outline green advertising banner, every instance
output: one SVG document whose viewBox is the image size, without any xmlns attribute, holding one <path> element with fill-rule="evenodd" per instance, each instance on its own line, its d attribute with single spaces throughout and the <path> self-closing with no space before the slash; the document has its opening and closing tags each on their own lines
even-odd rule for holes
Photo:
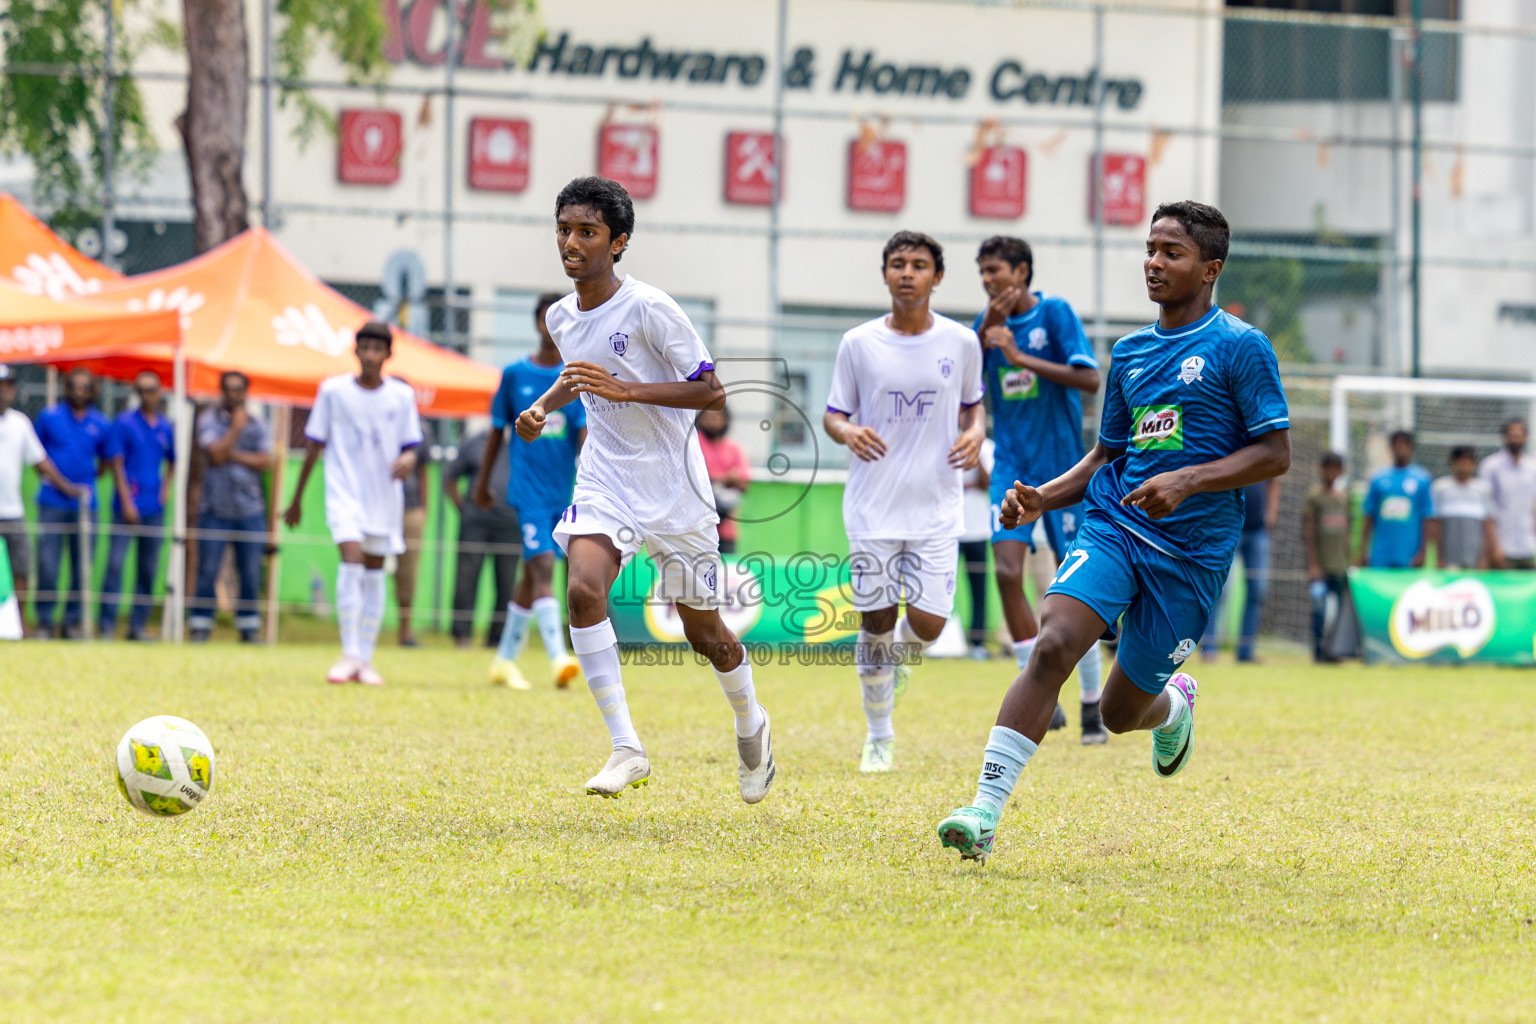
<svg viewBox="0 0 1536 1024">
<path fill-rule="evenodd" d="M 1349 570 L 1350 595 L 1361 627 L 1367 661 L 1536 665 L 1536 572 L 1455 572 L 1440 570 Z"/>
<path fill-rule="evenodd" d="M 856 639 L 859 618 L 851 603 L 850 574 L 846 556 L 805 554 L 782 558 L 756 554 L 723 556 L 726 605 L 720 610 L 724 621 L 744 642 L 763 651 L 771 649 L 811 658 L 816 650 L 850 647 Z M 654 565 L 642 552 L 621 573 L 610 596 L 611 619 L 621 645 L 686 645 L 681 623 L 674 606 L 655 597 L 656 571 Z"/>
<path fill-rule="evenodd" d="M 22 623 L 20 609 L 15 595 L 7 545 L 0 541 L 0 640 L 18 640 L 22 638 Z"/>
</svg>

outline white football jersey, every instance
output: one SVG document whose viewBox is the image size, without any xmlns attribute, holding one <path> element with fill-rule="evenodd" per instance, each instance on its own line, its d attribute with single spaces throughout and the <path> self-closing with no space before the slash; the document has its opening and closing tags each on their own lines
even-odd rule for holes
<svg viewBox="0 0 1536 1024">
<path fill-rule="evenodd" d="M 356 524 L 364 533 L 388 537 L 398 532 L 403 518 L 403 490 L 401 481 L 390 478 L 393 464 L 404 450 L 422 444 L 423 434 L 413 389 L 401 380 L 386 376 L 381 386 L 372 390 L 361 387 L 353 374 L 344 374 L 323 380 L 305 427 L 306 437 L 325 444 L 325 490 L 328 520 Z"/>
<path fill-rule="evenodd" d="M 962 471 L 948 464 L 948 453 L 959 436 L 960 409 L 981 403 L 983 395 L 981 347 L 973 330 L 936 313 L 931 328 L 919 336 L 893 332 L 882 315 L 845 333 L 837 353 L 828 409 L 846 413 L 856 424 L 872 427 L 886 445 L 886 455 L 870 463 L 851 455 L 843 502 L 845 529 L 850 538 L 914 539 L 936 537 L 958 538 L 964 531 Z"/>
<path fill-rule="evenodd" d="M 578 464 L 575 490 L 578 501 L 583 492 L 598 492 L 628 508 L 647 533 L 671 535 L 688 533 L 718 522 L 708 475 L 694 428 L 695 411 L 636 403 L 618 403 L 583 394 L 588 434 Z M 565 363 L 583 361 L 601 365 L 623 381 L 666 383 L 694 380 L 713 368 L 711 357 L 683 310 L 665 293 L 628 275 L 612 297 L 592 311 L 579 310 L 574 292 L 548 308 L 545 322 Z"/>
</svg>

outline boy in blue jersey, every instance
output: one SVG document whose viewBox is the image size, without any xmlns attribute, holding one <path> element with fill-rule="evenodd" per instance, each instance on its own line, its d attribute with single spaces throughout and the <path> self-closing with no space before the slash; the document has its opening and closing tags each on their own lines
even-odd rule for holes
<svg viewBox="0 0 1536 1024">
<path fill-rule="evenodd" d="M 163 538 L 164 515 L 169 493 L 170 475 L 166 470 L 173 461 L 173 426 L 162 410 L 163 392 L 160 376 L 146 369 L 137 375 L 133 384 L 140 401 L 137 408 L 124 411 L 112 422 L 112 450 L 117 486 L 107 567 L 103 583 L 98 634 L 109 639 L 115 633 L 124 565 L 130 545 L 137 547 L 134 595 L 126 639 L 141 641 L 151 605 Z"/>
<path fill-rule="evenodd" d="M 993 522 L 992 540 L 997 588 L 1019 671 L 1025 669 L 1039 628 L 1023 590 L 1025 551 L 1035 547 L 1027 532 L 1004 529 L 999 518 L 1007 490 L 1016 479 L 1036 487 L 1069 471 L 1083 457 L 1081 393 L 1095 394 L 1101 382 L 1098 367 L 1078 316 L 1062 298 L 1031 291 L 1033 256 L 1024 239 L 996 235 L 983 242 L 976 256 L 982 283 L 992 299 L 973 324 L 984 350 L 984 372 L 992 400 L 995 452 L 990 488 Z M 1101 665 L 1099 646 L 1095 643 L 1079 665 L 1083 744 L 1103 743 L 1108 739 L 1099 712 Z M 1041 520 L 1056 563 L 1060 563 L 1083 518 L 1080 504 L 1047 512 Z M 1064 727 L 1067 719 L 1058 704 L 1050 728 Z"/>
<path fill-rule="evenodd" d="M 577 455 L 586 437 L 585 405 L 575 401 L 562 410 L 550 412 L 543 432 L 536 442 L 511 445 L 508 451 L 510 471 L 507 502 L 516 511 L 522 535 L 524 569 L 508 607 L 498 650 L 489 671 L 493 682 L 519 689 L 530 688 L 515 662 L 526 643 L 530 621 L 536 620 L 557 687 L 567 687 L 579 672 L 578 660 L 567 652 L 559 600 L 551 593 L 555 560 L 563 556 L 551 533 L 571 499 Z M 546 325 L 546 310 L 564 296 L 558 292 L 540 295 L 534 315 L 541 342 L 535 354 L 505 368 L 492 408 L 492 427 L 474 484 L 473 501 L 488 511 L 494 504 L 487 488 L 491 470 L 500 454 L 505 428 L 515 425 L 518 416 L 556 383 L 564 365 Z"/>
<path fill-rule="evenodd" d="M 1362 563 L 1373 568 L 1399 568 L 1420 567 L 1425 564 L 1427 523 L 1435 516 L 1431 492 L 1433 480 L 1428 471 L 1414 462 L 1415 440 L 1409 432 L 1398 430 L 1391 435 L 1390 441 L 1394 465 L 1381 471 L 1372 479 L 1362 508 L 1363 518 L 1361 543 Z"/>
<path fill-rule="evenodd" d="M 988 740 L 974 804 L 957 809 L 937 826 L 943 845 L 981 862 L 990 854 L 1000 814 L 1022 771 L 1047 731 L 1059 690 L 1075 663 L 1102 636 L 1121 635 L 1117 662 L 1105 685 L 1100 709 L 1108 731 L 1152 730 L 1152 767 L 1160 777 L 1172 777 L 1188 763 L 1197 682 L 1177 669 L 1194 648 L 1222 589 L 1243 523 L 1243 486 L 1286 473 L 1290 460 L 1288 410 L 1273 349 L 1264 334 L 1214 305 L 1214 287 L 1227 255 L 1231 231 L 1220 210 L 1186 200 L 1158 207 L 1152 219 L 1143 268 L 1148 297 L 1161 307 L 1158 323 L 1126 336 L 1114 346 L 1098 443 L 1071 471 L 1036 488 L 1016 481 L 1005 499 L 1001 519 L 1008 528 L 1033 522 L 1048 511 L 1084 501 L 1085 519 L 1042 603 L 1041 630 L 1029 664 L 1010 687 Z"/>
</svg>

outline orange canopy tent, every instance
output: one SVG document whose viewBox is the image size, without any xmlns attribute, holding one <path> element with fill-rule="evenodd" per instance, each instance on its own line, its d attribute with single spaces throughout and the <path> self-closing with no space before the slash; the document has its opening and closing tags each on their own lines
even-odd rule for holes
<svg viewBox="0 0 1536 1024">
<path fill-rule="evenodd" d="M 23 290 L 57 299 L 65 299 L 98 293 L 105 282 L 121 279 L 121 275 L 78 251 L 60 238 L 11 195 L 0 192 L 0 275 L 8 278 Z"/>
<path fill-rule="evenodd" d="M 119 303 L 90 300 L 63 301 L 23 290 L 0 277 L 0 362 L 60 362 L 84 360 L 106 353 L 122 353 L 136 356 L 140 361 L 170 359 L 180 338 L 178 317 L 171 311 L 129 311 Z"/>
</svg>

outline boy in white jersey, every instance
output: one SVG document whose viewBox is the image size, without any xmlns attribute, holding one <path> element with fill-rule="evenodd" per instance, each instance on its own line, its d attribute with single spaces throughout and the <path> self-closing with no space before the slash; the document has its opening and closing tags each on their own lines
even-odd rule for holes
<svg viewBox="0 0 1536 1024">
<path fill-rule="evenodd" d="M 843 513 L 850 546 L 853 605 L 863 614 L 855 655 L 868 727 L 859 770 L 882 773 L 892 769 L 895 745 L 891 714 L 911 672 L 907 663 L 938 638 L 953 608 L 958 540 L 963 531 L 963 471 L 977 465 L 985 433 L 981 351 L 971 330 L 928 309 L 931 291 L 943 279 L 943 247 L 926 235 L 902 230 L 887 241 L 881 262 L 893 312 L 849 330 L 840 343 L 823 426 L 833 441 L 848 446 L 854 455 L 844 493 Z M 908 613 L 898 619 L 898 603 L 905 599 Z"/>
<path fill-rule="evenodd" d="M 372 664 L 385 606 L 384 558 L 404 552 L 402 480 L 415 471 L 416 450 L 424 438 L 413 389 L 401 380 L 382 376 L 382 366 L 392 353 L 392 332 L 387 324 L 372 321 L 357 330 L 355 351 L 360 373 L 334 376 L 321 384 L 305 428 L 308 450 L 285 521 L 291 529 L 299 525 L 305 486 L 322 451 L 326 452 L 325 496 L 327 524 L 341 555 L 335 595 L 343 655 L 327 673 L 327 682 L 382 685 L 384 681 Z"/>
<path fill-rule="evenodd" d="M 721 567 L 712 492 L 693 424 L 696 410 L 722 407 L 726 397 L 704 345 L 677 303 L 660 290 L 614 273 L 634 227 L 633 205 L 624 187 L 608 179 L 589 177 L 572 180 L 556 198 L 557 248 L 576 291 L 549 308 L 545 321 L 566 365 L 555 385 L 517 417 L 517 435 L 530 443 L 541 434 L 549 413 L 579 399 L 585 407 L 588 430 L 572 499 L 553 535 L 568 557 L 568 606 L 572 646 L 611 735 L 612 753 L 602 770 L 586 783 L 586 792 L 611 798 L 647 782 L 651 769 L 626 707 L 615 631 L 607 615 L 607 597 L 621 570 L 644 543 L 658 570 L 657 597 L 674 602 L 691 646 L 710 660 L 735 715 L 739 789 L 744 802 L 756 803 L 765 797 L 775 775 L 768 714 L 757 701 L 746 651 L 719 615 Z"/>
</svg>

